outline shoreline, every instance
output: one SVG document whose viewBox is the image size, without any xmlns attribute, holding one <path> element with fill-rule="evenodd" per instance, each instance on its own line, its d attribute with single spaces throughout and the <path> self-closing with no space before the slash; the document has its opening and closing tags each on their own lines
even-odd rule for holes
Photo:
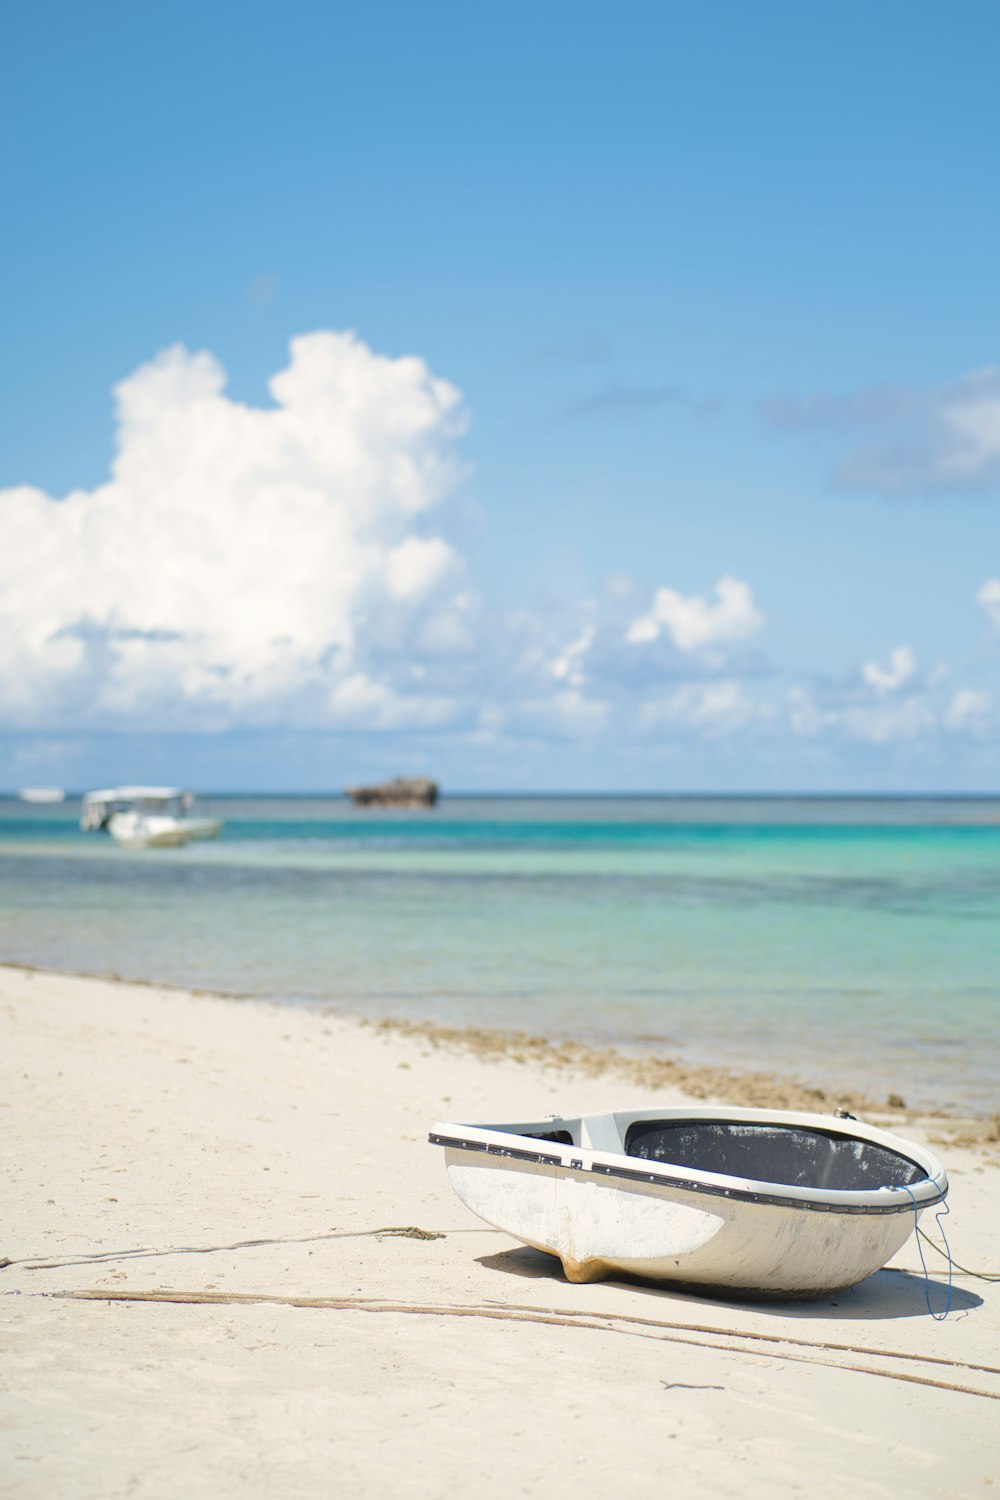
<svg viewBox="0 0 1000 1500">
<path fill-rule="evenodd" d="M 360 1026 L 426 1041 L 432 1047 L 475 1055 L 489 1061 L 503 1060 L 578 1077 L 619 1079 L 644 1091 L 676 1090 L 692 1101 L 712 1101 L 735 1106 L 832 1113 L 835 1109 L 849 1107 L 888 1130 L 918 1124 L 937 1130 L 935 1144 L 957 1144 L 996 1153 L 1000 1164 L 1000 1115 L 983 1117 L 909 1108 L 904 1101 L 879 1103 L 858 1092 L 833 1090 L 805 1084 L 793 1077 L 756 1071 L 738 1072 L 722 1067 L 688 1064 L 667 1058 L 631 1054 L 616 1047 L 596 1048 L 572 1040 L 558 1041 L 520 1031 L 507 1031 L 473 1026 L 453 1027 L 436 1023 L 388 1019 L 353 1018 Z"/>
<path fill-rule="evenodd" d="M 793 1074 L 693 1063 L 647 1050 L 629 1051 L 629 1044 L 595 1044 L 566 1037 L 530 1033 L 520 1029 L 371 1015 L 325 1000 L 295 1001 L 279 996 L 201 987 L 113 973 L 92 973 L 0 960 L 0 976 L 5 970 L 97 982 L 239 1003 L 249 1003 L 336 1018 L 381 1033 L 413 1038 L 437 1048 L 490 1060 L 505 1060 L 587 1078 L 609 1077 L 647 1090 L 676 1089 L 692 1100 L 716 1099 L 729 1105 L 828 1112 L 841 1108 L 860 1112 L 888 1129 L 920 1121 L 937 1123 L 936 1143 L 1000 1149 L 1000 1112 L 982 1115 L 937 1107 L 913 1108 L 891 1088 L 881 1102 L 858 1089 L 809 1084 Z"/>
<path fill-rule="evenodd" d="M 637 1500 L 658 1500 L 664 1486 L 748 1500 L 792 1492 L 823 1500 L 861 1491 L 877 1500 L 991 1494 L 990 1438 L 1000 1397 L 1000 1291 L 988 1282 L 1000 1233 L 1000 1158 L 951 1144 L 943 1157 L 952 1185 L 949 1236 L 956 1263 L 948 1318 L 934 1322 L 948 1294 L 945 1261 L 927 1249 L 928 1281 L 912 1235 L 888 1267 L 848 1291 L 811 1303 L 724 1302 L 672 1287 L 622 1279 L 582 1286 L 566 1283 L 558 1263 L 476 1220 L 454 1195 L 428 1132 L 437 1119 L 539 1118 L 550 1112 L 681 1105 L 689 1098 L 674 1082 L 643 1083 L 546 1044 L 399 1029 L 276 1002 L 235 1003 L 218 995 L 0 967 L 5 1234 L 0 1246 L 6 1424 L 0 1483 L 10 1500 L 57 1494 L 64 1500 L 172 1500 L 177 1495 L 266 1500 L 279 1493 L 429 1500 L 467 1491 L 487 1499 L 597 1500 L 624 1485 Z M 929 1118 L 892 1127 L 925 1142 L 943 1123 Z"/>
</svg>

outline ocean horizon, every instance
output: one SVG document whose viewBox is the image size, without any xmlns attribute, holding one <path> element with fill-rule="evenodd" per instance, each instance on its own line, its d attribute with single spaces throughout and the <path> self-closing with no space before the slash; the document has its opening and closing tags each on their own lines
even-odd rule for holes
<svg viewBox="0 0 1000 1500">
<path fill-rule="evenodd" d="M 1000 1074 L 1000 796 L 793 794 L 449 794 L 431 810 L 358 809 L 340 794 L 206 794 L 198 805 L 226 821 L 219 840 L 175 850 L 129 851 L 78 828 L 79 800 L 43 806 L 0 798 L 0 959 L 34 966 L 147 980 L 308 1005 L 323 1004 L 357 1015 L 514 1029 L 672 1056 L 686 1062 L 786 1074 L 825 1088 L 900 1095 L 913 1107 L 994 1114 Z"/>
</svg>

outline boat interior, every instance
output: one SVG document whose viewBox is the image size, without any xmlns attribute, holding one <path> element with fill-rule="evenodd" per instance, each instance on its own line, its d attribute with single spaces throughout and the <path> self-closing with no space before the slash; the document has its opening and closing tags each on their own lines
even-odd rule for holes
<svg viewBox="0 0 1000 1500">
<path fill-rule="evenodd" d="M 611 1114 L 551 1121 L 534 1126 L 487 1127 L 533 1139 L 762 1182 L 839 1191 L 864 1191 L 889 1186 L 905 1187 L 926 1179 L 926 1170 L 910 1158 L 879 1143 L 832 1126 L 828 1129 L 794 1122 L 717 1118 L 644 1118 L 630 1115 Z"/>
</svg>

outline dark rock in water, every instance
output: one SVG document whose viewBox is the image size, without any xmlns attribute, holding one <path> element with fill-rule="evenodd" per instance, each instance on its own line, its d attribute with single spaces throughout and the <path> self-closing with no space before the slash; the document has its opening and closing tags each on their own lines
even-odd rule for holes
<svg viewBox="0 0 1000 1500">
<path fill-rule="evenodd" d="M 895 1092 L 890 1092 L 886 1101 L 888 1107 L 894 1109 L 906 1109 L 906 1103 L 902 1096 Z"/>
<path fill-rule="evenodd" d="M 406 808 L 429 807 L 436 803 L 439 793 L 438 783 L 426 777 L 408 778 L 398 777 L 388 782 L 375 786 L 347 788 L 346 793 L 357 805 L 366 806 Z"/>
</svg>

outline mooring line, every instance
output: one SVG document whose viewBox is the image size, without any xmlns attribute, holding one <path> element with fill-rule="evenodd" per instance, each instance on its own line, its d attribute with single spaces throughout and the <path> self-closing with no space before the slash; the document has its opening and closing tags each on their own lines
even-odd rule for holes
<svg viewBox="0 0 1000 1500">
<path fill-rule="evenodd" d="M 45 1293 L 39 1295 L 69 1300 L 186 1305 L 272 1305 L 315 1310 L 351 1311 L 422 1316 L 469 1317 L 585 1329 L 746 1355 L 746 1347 L 716 1341 L 726 1337 L 748 1337 L 733 1331 L 694 1328 L 690 1325 L 668 1325 L 651 1320 L 618 1319 L 613 1315 L 596 1322 L 593 1314 L 543 1312 L 518 1306 L 488 1307 L 395 1302 L 356 1298 L 300 1297 L 259 1293 L 152 1291 L 123 1292 L 94 1288 Z M 1000 1392 L 993 1392 L 897 1370 L 888 1370 L 782 1352 L 769 1357 L 810 1365 L 850 1371 L 1000 1401 Z M 713 1341 L 684 1338 L 663 1330 L 670 1327 L 711 1333 Z M 851 1347 L 797 1340 L 797 1345 L 835 1352 L 839 1348 L 856 1353 Z M 655 1333 L 614 1325 L 623 1322 L 635 1322 L 661 1330 Z M 947 1363 L 994 1373 L 992 1367 L 962 1366 L 957 1362 L 928 1359 L 923 1363 Z M 873 1357 L 896 1357 L 888 1352 L 871 1350 Z M 768 1335 L 749 1335 L 766 1341 Z"/>
<path fill-rule="evenodd" d="M 575 1318 L 602 1318 L 652 1329 L 706 1334 L 714 1337 L 733 1336 L 750 1341 L 837 1352 L 965 1369 L 983 1373 L 1000 1375 L 1000 1366 L 995 1366 L 850 1343 L 801 1339 L 789 1334 L 743 1330 L 644 1317 L 622 1313 L 600 1313 L 578 1308 L 560 1309 L 554 1307 L 546 1310 L 554 1315 Z M 211 1302 L 231 1297 L 248 1303 L 256 1299 L 273 1301 L 272 1294 L 202 1292 L 185 1294 L 183 1300 Z M 315 1305 L 354 1307 L 363 1305 L 375 1307 L 399 1305 L 387 1299 L 353 1297 L 343 1299 L 323 1298 Z M 361 1235 L 416 1236 L 411 1228 L 368 1231 L 345 1237 L 361 1237 Z M 498 1309 L 535 1314 L 540 1310 L 531 1304 L 504 1303 L 494 1304 Z M 137 1300 L 168 1300 L 174 1293 L 137 1292 L 126 1294 Z M 105 1294 L 100 1289 L 93 1289 L 79 1295 L 99 1301 Z M 459 1308 L 460 1304 L 426 1304 L 446 1308 Z M 307 1299 L 301 1299 L 293 1305 L 309 1306 L 313 1304 Z M 43 1295 L 74 1296 L 73 1292 L 57 1292 Z M 419 1238 L 432 1238 L 432 1232 L 419 1231 Z"/>
<path fill-rule="evenodd" d="M 220 1245 L 166 1247 L 168 1248 L 140 1247 L 122 1251 L 97 1252 L 73 1258 L 44 1261 L 37 1257 L 5 1258 L 0 1264 L 0 1269 L 20 1265 L 27 1271 L 62 1269 L 76 1266 L 139 1258 L 155 1258 L 176 1255 L 196 1255 L 220 1253 L 245 1248 L 257 1248 L 272 1245 L 305 1244 L 342 1239 L 394 1237 L 433 1240 L 457 1234 L 492 1232 L 475 1229 L 432 1231 L 413 1226 L 391 1226 L 363 1231 L 333 1231 L 311 1236 L 249 1239 Z"/>
<path fill-rule="evenodd" d="M 780 1333 L 767 1333 L 726 1328 L 719 1329 L 711 1325 L 698 1325 L 646 1318 L 625 1314 L 608 1314 L 617 1320 L 644 1326 L 725 1336 L 730 1335 L 749 1340 L 769 1343 L 784 1344 L 805 1348 L 815 1348 L 874 1357 L 909 1361 L 924 1364 L 934 1364 L 992 1374 L 1000 1375 L 1000 1367 L 927 1355 L 831 1341 L 808 1340 Z M 563 1310 L 569 1315 L 593 1316 L 581 1310 Z M 504 1304 L 528 1311 L 532 1310 L 528 1304 Z"/>
</svg>

